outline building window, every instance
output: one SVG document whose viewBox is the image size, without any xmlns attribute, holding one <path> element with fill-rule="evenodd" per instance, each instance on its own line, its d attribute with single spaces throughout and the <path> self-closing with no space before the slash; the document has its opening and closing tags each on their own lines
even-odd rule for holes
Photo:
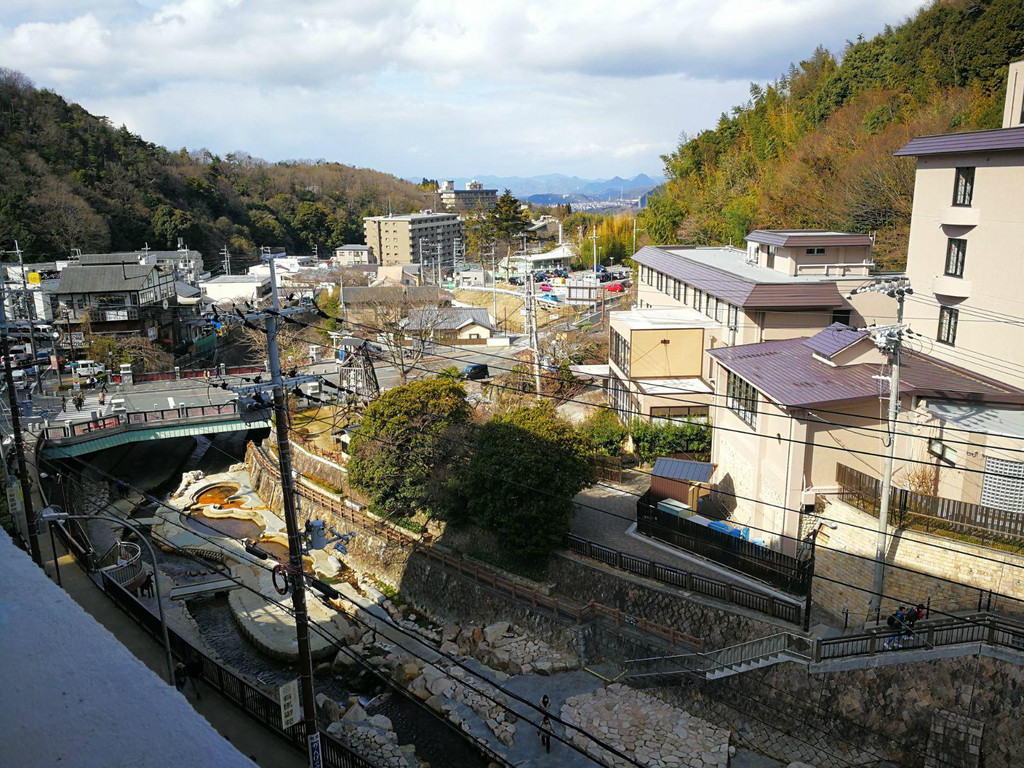
<svg viewBox="0 0 1024 768">
<path fill-rule="evenodd" d="M 689 284 L 683 283 L 683 301 L 684 305 L 689 305 L 689 295 L 690 289 Z"/>
<path fill-rule="evenodd" d="M 681 284 L 679 280 L 673 280 L 673 299 L 679 302 L 681 293 Z"/>
<path fill-rule="evenodd" d="M 707 317 L 714 319 L 718 301 L 717 297 L 708 294 L 706 302 L 705 313 Z"/>
<path fill-rule="evenodd" d="M 664 274 L 658 271 L 656 281 L 657 279 L 656 289 L 659 291 L 663 291 L 664 287 Z"/>
<path fill-rule="evenodd" d="M 727 307 L 727 303 L 721 300 L 718 300 L 716 305 L 714 317 L 716 321 L 720 323 L 724 322 L 725 318 L 725 311 Z"/>
<path fill-rule="evenodd" d="M 948 243 L 945 267 L 945 276 L 959 277 L 963 276 L 965 256 L 967 243 L 965 239 L 959 238 L 949 238 Z"/>
<path fill-rule="evenodd" d="M 738 330 L 738 307 L 735 305 L 729 305 L 728 310 L 728 326 L 730 330 Z"/>
<path fill-rule="evenodd" d="M 942 343 L 953 346 L 955 343 L 958 319 L 958 310 L 953 308 L 945 307 L 941 307 L 939 316 L 937 340 Z"/>
<path fill-rule="evenodd" d="M 953 206 L 969 207 L 972 203 L 975 168 L 973 167 L 956 168 L 956 176 L 953 200 Z"/>
<path fill-rule="evenodd" d="M 727 370 L 726 402 L 727 407 L 753 429 L 756 425 L 757 391 L 752 385 L 732 372 Z"/>
<path fill-rule="evenodd" d="M 826 253 L 826 249 L 823 247 L 818 247 L 814 248 L 805 248 L 805 255 L 823 255 Z"/>
<path fill-rule="evenodd" d="M 766 268 L 771 269 L 775 269 L 775 258 L 777 250 L 777 246 L 769 245 L 767 249 Z"/>
<path fill-rule="evenodd" d="M 610 356 L 613 363 L 628 377 L 630 374 L 630 342 L 615 329 L 611 329 L 610 346 Z"/>
<path fill-rule="evenodd" d="M 831 321 L 833 324 L 838 323 L 849 326 L 852 314 L 852 310 L 848 309 L 838 309 L 833 311 Z"/>
<path fill-rule="evenodd" d="M 702 310 L 703 300 L 703 292 L 698 289 L 694 289 L 694 301 L 693 305 L 694 309 L 698 312 Z"/>
</svg>

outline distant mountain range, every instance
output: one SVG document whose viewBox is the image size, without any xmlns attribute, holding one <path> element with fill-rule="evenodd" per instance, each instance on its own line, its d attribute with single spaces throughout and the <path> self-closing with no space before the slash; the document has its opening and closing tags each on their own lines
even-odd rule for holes
<svg viewBox="0 0 1024 768">
<path fill-rule="evenodd" d="M 529 177 L 509 177 L 482 175 L 471 178 L 454 178 L 456 189 L 465 189 L 465 183 L 474 179 L 482 183 L 485 188 L 496 188 L 500 192 L 507 188 L 518 198 L 541 204 L 555 204 L 567 202 L 611 200 L 621 198 L 634 198 L 662 184 L 664 180 L 641 173 L 627 180 L 618 176 L 608 179 L 588 179 L 560 174 L 548 174 Z"/>
</svg>

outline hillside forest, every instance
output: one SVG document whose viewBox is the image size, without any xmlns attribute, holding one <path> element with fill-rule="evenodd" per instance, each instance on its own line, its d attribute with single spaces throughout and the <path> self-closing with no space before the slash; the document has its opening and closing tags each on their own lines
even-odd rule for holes
<svg viewBox="0 0 1024 768">
<path fill-rule="evenodd" d="M 220 157 L 205 150 L 166 150 L 71 103 L 52 91 L 37 88 L 21 73 L 0 67 L 0 248 L 11 248 L 16 239 L 30 262 L 65 257 L 76 247 L 86 253 L 138 249 L 147 243 L 153 249 L 176 248 L 179 238 L 217 263 L 215 255 L 225 245 L 232 254 L 253 254 L 262 246 L 284 246 L 291 252 L 308 253 L 348 242 L 363 242 L 362 217 L 388 212 L 404 213 L 430 206 L 432 195 L 410 183 L 380 172 L 318 160 L 269 163 L 240 151 Z"/>
<path fill-rule="evenodd" d="M 891 155 L 914 136 L 1000 127 L 1008 63 L 1024 58 L 1024 3 L 1019 0 L 936 0 L 899 27 L 888 27 L 875 38 L 850 41 L 839 56 L 820 47 L 773 82 L 750 85 L 750 101 L 721 116 L 716 128 L 682 139 L 673 153 L 663 156 L 667 183 L 651 197 L 649 206 L 641 215 L 641 224 L 651 242 L 703 245 L 738 243 L 754 228 L 821 228 L 877 233 L 875 259 L 881 268 L 898 269 L 904 267 L 914 186 L 914 160 Z"/>
</svg>

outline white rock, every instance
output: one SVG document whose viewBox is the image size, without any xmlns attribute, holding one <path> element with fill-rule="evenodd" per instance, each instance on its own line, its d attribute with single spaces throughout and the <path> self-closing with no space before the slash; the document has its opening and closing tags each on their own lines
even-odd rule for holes
<svg viewBox="0 0 1024 768">
<path fill-rule="evenodd" d="M 483 629 L 484 639 L 488 644 L 492 644 L 503 636 L 508 631 L 510 626 L 509 622 L 497 622 Z"/>
</svg>

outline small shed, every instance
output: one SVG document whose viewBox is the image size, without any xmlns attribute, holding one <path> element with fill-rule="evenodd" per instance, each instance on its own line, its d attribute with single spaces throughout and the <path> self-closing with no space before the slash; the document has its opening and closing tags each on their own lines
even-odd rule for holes
<svg viewBox="0 0 1024 768">
<path fill-rule="evenodd" d="M 658 457 L 653 468 L 650 490 L 651 496 L 657 499 L 672 499 L 689 508 L 692 513 L 698 512 L 699 500 L 710 494 L 710 481 L 716 466 L 709 462 L 662 457 Z"/>
</svg>

